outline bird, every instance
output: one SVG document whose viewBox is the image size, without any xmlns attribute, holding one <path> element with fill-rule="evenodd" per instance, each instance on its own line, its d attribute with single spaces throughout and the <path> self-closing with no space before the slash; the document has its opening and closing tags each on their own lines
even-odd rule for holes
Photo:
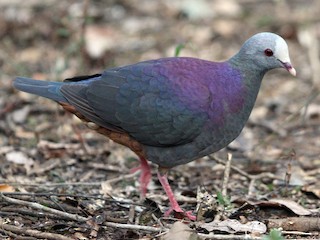
<svg viewBox="0 0 320 240">
<path fill-rule="evenodd" d="M 90 128 L 106 136 L 112 140 L 129 148 L 139 157 L 141 174 L 139 179 L 141 194 L 145 196 L 151 177 L 151 171 L 148 161 L 158 165 L 157 177 L 168 197 L 170 208 L 165 212 L 165 216 L 169 216 L 172 212 L 179 213 L 185 218 L 197 220 L 191 211 L 184 211 L 178 203 L 167 179 L 168 171 L 173 167 L 187 163 L 213 153 L 225 147 L 239 135 L 247 121 L 253 108 L 265 73 L 276 68 L 283 68 L 296 77 L 296 71 L 290 60 L 288 46 L 285 40 L 277 34 L 269 32 L 260 32 L 247 39 L 238 52 L 227 60 L 218 62 L 189 57 L 169 57 L 144 61 L 129 65 L 106 69 L 99 74 L 69 78 L 61 82 L 39 80 L 23 77 L 16 77 L 13 83 L 13 87 L 19 90 L 47 98 L 56 101 L 67 111 L 77 116 Z"/>
</svg>

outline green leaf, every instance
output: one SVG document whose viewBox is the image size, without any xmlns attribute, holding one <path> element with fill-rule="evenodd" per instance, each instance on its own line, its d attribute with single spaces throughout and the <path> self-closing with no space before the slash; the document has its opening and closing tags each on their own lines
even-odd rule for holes
<svg viewBox="0 0 320 240">
<path fill-rule="evenodd" d="M 227 207 L 231 206 L 230 198 L 229 200 L 228 197 L 224 196 L 223 196 L 221 192 L 217 192 L 217 198 L 219 205 L 221 205 L 225 207 Z"/>
<path fill-rule="evenodd" d="M 177 47 L 176 45 L 175 52 L 174 56 L 177 57 L 179 56 L 182 49 L 185 48 L 185 44 L 179 44 Z"/>
<path fill-rule="evenodd" d="M 282 232 L 277 229 L 271 229 L 269 235 L 264 236 L 263 239 L 264 240 L 284 240 L 284 239 L 281 234 L 281 233 Z"/>
</svg>

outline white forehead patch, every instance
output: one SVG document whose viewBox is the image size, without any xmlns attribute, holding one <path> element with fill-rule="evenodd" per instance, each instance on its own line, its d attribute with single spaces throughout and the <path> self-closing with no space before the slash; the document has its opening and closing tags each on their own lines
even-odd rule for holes
<svg viewBox="0 0 320 240">
<path fill-rule="evenodd" d="M 275 42 L 275 49 L 274 56 L 278 59 L 283 62 L 290 62 L 290 60 L 288 48 L 287 44 L 284 39 L 278 36 L 278 37 Z"/>
</svg>

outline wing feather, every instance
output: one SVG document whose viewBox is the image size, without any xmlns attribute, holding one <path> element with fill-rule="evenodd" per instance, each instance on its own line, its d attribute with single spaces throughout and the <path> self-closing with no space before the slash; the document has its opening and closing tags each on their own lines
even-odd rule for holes
<svg viewBox="0 0 320 240">
<path fill-rule="evenodd" d="M 67 82 L 61 87 L 61 91 L 64 97 L 81 113 L 90 120 L 102 126 L 114 131 L 125 132 L 141 143 L 146 145 L 159 147 L 180 145 L 190 142 L 201 133 L 204 125 L 208 119 L 205 107 L 209 104 L 209 90 L 197 83 L 194 78 L 188 74 L 190 66 L 185 65 L 185 61 L 181 61 L 182 58 L 170 58 L 143 62 L 132 65 L 107 70 L 100 75 L 93 75 L 92 79 L 84 77 L 72 79 Z M 191 99 L 193 91 L 200 91 L 202 97 Z M 173 67 L 178 67 L 179 71 L 176 75 Z"/>
</svg>

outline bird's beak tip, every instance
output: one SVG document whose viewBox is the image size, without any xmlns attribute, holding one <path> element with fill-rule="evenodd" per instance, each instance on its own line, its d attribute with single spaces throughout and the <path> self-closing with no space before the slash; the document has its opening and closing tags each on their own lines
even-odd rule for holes
<svg viewBox="0 0 320 240">
<path fill-rule="evenodd" d="M 286 69 L 291 75 L 296 76 L 296 71 L 295 69 L 290 62 L 284 62 L 280 61 L 285 69 Z"/>
<path fill-rule="evenodd" d="M 287 69 L 290 74 L 294 76 L 296 76 L 296 72 L 295 68 L 291 67 L 292 68 Z"/>
</svg>

